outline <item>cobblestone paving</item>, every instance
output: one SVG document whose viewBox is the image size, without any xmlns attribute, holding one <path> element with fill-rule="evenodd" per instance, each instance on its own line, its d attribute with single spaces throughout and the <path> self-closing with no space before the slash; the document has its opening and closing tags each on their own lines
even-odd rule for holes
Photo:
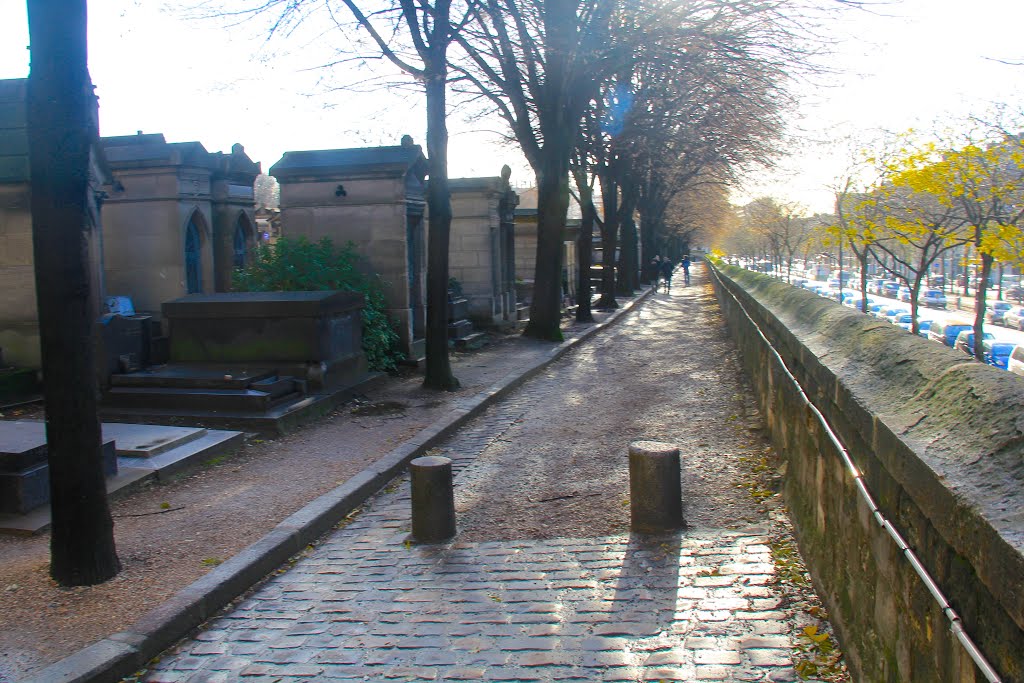
<svg viewBox="0 0 1024 683">
<path fill-rule="evenodd" d="M 400 490 L 376 499 L 371 509 L 221 618 L 163 662 L 144 680 L 154 683 L 244 681 L 356 680 L 609 681 L 796 681 L 789 654 L 791 624 L 770 581 L 774 569 L 763 528 L 653 538 L 610 537 L 417 546 L 408 544 L 408 483 L 403 480 Z"/>
<path fill-rule="evenodd" d="M 731 517 L 737 523 L 710 528 L 699 525 L 686 533 L 658 538 L 609 533 L 587 538 L 535 538 L 419 546 L 409 543 L 409 481 L 405 478 L 372 499 L 363 511 L 198 634 L 169 653 L 141 679 L 150 683 L 288 682 L 309 681 L 798 681 L 791 657 L 791 635 L 799 629 L 798 617 L 775 582 L 768 523 L 751 522 L 742 510 Z M 528 424 L 554 386 L 566 386 L 568 369 L 555 367 L 473 421 L 439 450 L 453 459 L 458 497 L 466 507 L 466 491 L 481 493 L 507 465 L 509 452 L 532 448 Z M 590 348 L 559 363 L 600 363 Z M 594 346 L 617 343 L 610 334 L 595 341 Z M 708 431 L 698 417 L 690 417 L 697 430 Z"/>
</svg>

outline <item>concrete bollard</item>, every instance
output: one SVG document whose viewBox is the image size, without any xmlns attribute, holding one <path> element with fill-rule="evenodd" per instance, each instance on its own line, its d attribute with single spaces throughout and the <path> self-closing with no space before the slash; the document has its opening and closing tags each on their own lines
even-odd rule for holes
<svg viewBox="0 0 1024 683">
<path fill-rule="evenodd" d="M 415 541 L 422 543 L 436 543 L 452 538 L 456 532 L 452 468 L 450 459 L 438 456 L 424 456 L 412 460 L 410 464 L 411 486 L 412 535 Z"/>
<path fill-rule="evenodd" d="M 673 531 L 685 528 L 682 513 L 682 499 L 680 473 L 680 450 L 669 444 L 650 441 L 631 442 L 629 450 L 631 530 L 638 533 L 653 534 Z"/>
</svg>

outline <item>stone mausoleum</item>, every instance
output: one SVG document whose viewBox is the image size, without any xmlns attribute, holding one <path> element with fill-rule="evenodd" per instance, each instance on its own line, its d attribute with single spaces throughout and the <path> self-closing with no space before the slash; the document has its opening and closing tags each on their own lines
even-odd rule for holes
<svg viewBox="0 0 1024 683">
<path fill-rule="evenodd" d="M 129 296 L 137 310 L 158 313 L 163 303 L 188 294 L 224 292 L 230 289 L 232 270 L 244 266 L 257 240 L 253 184 L 261 165 L 249 159 L 241 145 L 235 143 L 230 153 L 208 152 L 200 142 L 168 143 L 162 134 L 141 134 L 101 138 L 101 146 L 120 187 L 111 193 L 103 206 L 105 283 L 107 294 Z"/>
<path fill-rule="evenodd" d="M 369 266 L 383 281 L 388 314 L 396 321 L 403 350 L 411 360 L 424 357 L 426 260 L 425 192 L 426 160 L 419 146 L 406 136 L 399 146 L 327 150 L 288 151 L 269 171 L 280 183 L 281 235 L 290 238 L 304 237 L 313 242 L 328 237 L 338 246 L 352 241 Z"/>
<path fill-rule="evenodd" d="M 453 214 L 449 246 L 449 275 L 458 281 L 464 297 L 468 300 L 469 317 L 475 324 L 490 325 L 516 321 L 515 209 L 519 199 L 508 183 L 508 166 L 501 177 L 463 178 L 450 180 L 451 201 Z"/>
</svg>

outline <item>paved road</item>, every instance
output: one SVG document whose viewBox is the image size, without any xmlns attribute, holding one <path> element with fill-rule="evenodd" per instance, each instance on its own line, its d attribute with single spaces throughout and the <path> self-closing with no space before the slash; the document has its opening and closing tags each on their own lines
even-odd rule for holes
<svg viewBox="0 0 1024 683">
<path fill-rule="evenodd" d="M 794 638 L 808 618 L 799 607 L 814 599 L 778 582 L 770 548 L 786 521 L 782 512 L 753 505 L 741 488 L 743 455 L 764 448 L 708 289 L 699 276 L 692 287 L 657 294 L 600 339 L 567 356 L 451 438 L 439 451 L 454 458 L 461 535 L 452 543 L 425 547 L 409 544 L 409 486 L 404 478 L 373 499 L 359 515 L 163 659 L 142 678 L 150 683 L 436 680 L 443 681 L 798 681 L 791 658 Z M 686 495 L 702 494 L 687 506 L 688 532 L 655 539 L 627 533 L 625 443 L 650 436 L 681 444 L 688 456 L 683 475 Z M 615 370 L 615 391 L 597 396 L 594 373 Z"/>
</svg>

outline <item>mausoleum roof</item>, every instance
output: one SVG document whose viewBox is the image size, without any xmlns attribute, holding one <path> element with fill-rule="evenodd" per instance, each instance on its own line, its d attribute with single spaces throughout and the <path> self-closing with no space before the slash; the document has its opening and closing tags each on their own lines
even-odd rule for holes
<svg viewBox="0 0 1024 683">
<path fill-rule="evenodd" d="M 231 153 L 208 152 L 202 143 L 196 141 L 168 143 L 163 134 L 144 134 L 140 132 L 135 135 L 102 137 L 101 142 L 108 161 L 113 169 L 145 168 L 161 166 L 188 166 L 205 168 L 217 173 L 248 175 L 254 176 L 260 174 L 260 163 L 251 161 L 241 145 L 234 145 Z"/>
<path fill-rule="evenodd" d="M 489 190 L 487 189 L 498 190 L 503 189 L 503 179 L 497 176 L 492 177 L 454 178 L 449 180 L 449 187 L 453 191 Z"/>
<path fill-rule="evenodd" d="M 388 146 L 326 150 L 288 151 L 268 172 L 279 179 L 302 177 L 339 177 L 363 175 L 375 175 L 400 177 L 412 172 L 422 179 L 426 174 L 426 160 L 419 145 Z"/>
<path fill-rule="evenodd" d="M 30 183 L 27 104 L 27 79 L 0 79 L 0 183 Z M 93 163 L 91 180 L 100 185 L 110 182 L 109 166 L 100 146 L 93 144 L 91 158 Z M 92 114 L 95 125 L 98 115 L 98 102 L 94 99 L 92 105 Z"/>
</svg>

